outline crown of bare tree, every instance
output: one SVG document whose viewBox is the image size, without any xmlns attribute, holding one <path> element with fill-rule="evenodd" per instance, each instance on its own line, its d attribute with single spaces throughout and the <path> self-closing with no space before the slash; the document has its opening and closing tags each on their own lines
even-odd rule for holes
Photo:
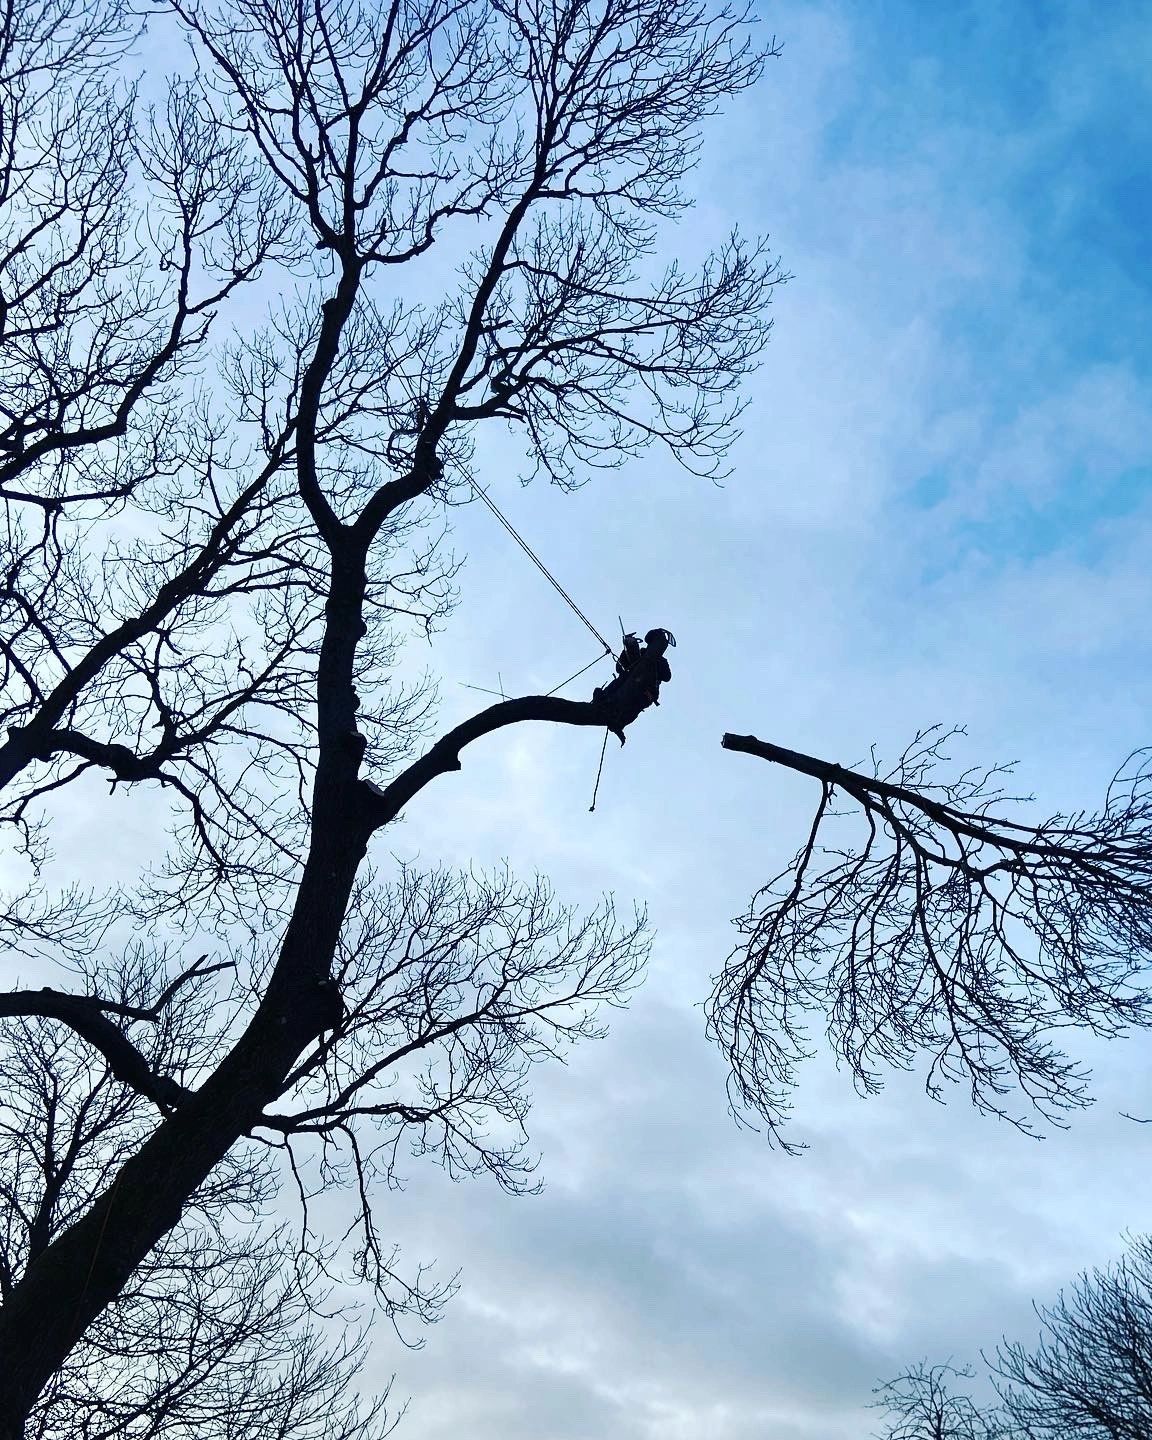
<svg viewBox="0 0 1152 1440">
<path fill-rule="evenodd" d="M 1068 1293 L 1062 1292 L 1054 1304 L 1035 1307 L 1040 1333 L 1036 1342 L 1004 1341 L 986 1361 L 989 1384 L 983 1395 L 974 1395 L 957 1383 L 976 1378 L 974 1368 L 921 1364 L 879 1389 L 876 1407 L 887 1412 L 884 1440 L 1089 1440 L 1143 1440 L 1152 1430 L 1152 1239 L 1140 1235 L 1116 1265 L 1080 1275 Z"/>
<path fill-rule="evenodd" d="M 282 1160 L 306 1204 L 316 1185 L 350 1183 L 362 1216 L 351 1248 L 314 1242 L 306 1217 L 298 1243 L 318 1272 L 363 1275 L 393 1315 L 427 1316 L 446 1287 L 402 1274 L 372 1218 L 369 1193 L 407 1148 L 516 1189 L 531 1183 L 522 1137 L 528 1066 L 597 1031 L 596 1007 L 621 1001 L 645 957 L 644 918 L 573 914 L 539 881 L 443 872 L 376 879 L 364 863 L 372 838 L 487 733 L 528 721 L 602 726 L 599 707 L 549 696 L 505 700 L 433 739 L 427 687 L 390 678 L 406 632 L 433 628 L 453 600 L 453 563 L 439 547 L 444 503 L 466 498 L 476 426 L 497 419 L 521 437 L 528 468 L 565 486 L 656 443 L 695 472 L 717 473 L 740 413 L 737 389 L 768 333 L 764 307 L 781 272 L 762 246 L 731 235 L 696 266 L 656 261 L 657 226 L 681 213 L 702 121 L 756 78 L 772 45 L 757 47 L 741 11 L 694 0 L 251 0 L 160 5 L 148 16 L 148 56 L 172 55 L 174 77 L 164 93 L 132 87 L 137 21 L 121 0 L 36 0 L 0 14 L 0 496 L 6 504 L 0 630 L 5 682 L 1 814 L 29 881 L 6 902 L 7 941 L 31 957 L 73 967 L 67 984 L 0 996 L 14 1061 L 61 1085 L 60 1116 L 20 1110 L 6 1161 L 12 1212 L 0 1323 L 0 1437 L 36 1433 L 239 1433 L 178 1359 L 196 1304 L 137 1359 L 109 1337 L 141 1335 L 144 1311 L 189 1296 L 263 1294 L 266 1252 L 236 1229 L 245 1202 L 219 1176 L 255 1177 Z M 131 894 L 99 895 L 56 887 L 43 824 L 61 790 L 92 778 L 170 801 L 174 843 Z M 308 1339 L 289 1287 L 284 1326 L 298 1338 L 300 1406 L 281 1431 L 303 1435 L 356 1360 Z M 223 1297 L 216 1320 L 223 1366 L 257 1365 L 276 1345 L 262 1314 L 232 1323 Z M 41 1162 L 65 1114 L 81 1163 Z M 203 960 L 181 958 L 179 929 L 216 936 Z M 144 937 L 130 985 L 123 966 Z"/>
<path fill-rule="evenodd" d="M 371 867 L 372 839 L 489 733 L 532 722 L 603 727 L 605 707 L 546 695 L 504 699 L 436 736 L 430 688 L 397 666 L 406 635 L 432 632 L 455 600 L 444 508 L 472 496 L 477 426 L 499 420 L 523 446 L 523 471 L 568 487 L 655 444 L 697 474 L 718 474 L 740 418 L 739 387 L 768 336 L 767 304 L 782 273 L 763 245 L 731 234 L 697 264 L 657 261 L 659 228 L 680 215 L 703 121 L 757 78 L 774 44 L 757 46 L 745 12 L 705 0 L 168 0 L 149 14 L 148 54 L 174 57 L 164 92 L 133 88 L 138 21 L 120 0 L 34 0 L 0 11 L 0 651 L 4 676 L 0 818 L 25 882 L 4 899 L 5 943 L 62 983 L 0 994 L 13 1117 L 0 1148 L 6 1231 L 0 1253 L 0 1440 L 36 1434 L 248 1434 L 219 1398 L 272 1363 L 294 1377 L 276 1419 L 283 1435 L 380 1433 L 387 1416 L 350 1398 L 359 1342 L 335 1350 L 305 1317 L 329 1277 L 365 1279 L 394 1320 L 430 1318 L 452 1284 L 405 1272 L 372 1213 L 371 1196 L 411 1152 L 517 1190 L 533 1185 L 524 1139 L 529 1067 L 602 1030 L 600 1012 L 626 998 L 647 953 L 644 916 L 572 912 L 537 878 Z M 1108 1035 L 1147 1021 L 1149 798 L 1143 756 L 1124 768 L 1101 812 L 1029 824 L 1003 817 L 995 771 L 937 782 L 941 737 L 925 733 L 891 773 L 866 775 L 746 736 L 723 742 L 815 778 L 822 792 L 810 835 L 792 866 L 755 899 L 713 1000 L 710 1023 L 732 1062 L 734 1104 L 779 1124 L 814 1013 L 865 1089 L 926 1053 L 931 1087 L 962 1079 L 978 1106 L 1003 1113 L 1016 1085 L 1049 1117 L 1086 1100 L 1084 1075 L 1050 1040 L 1072 1022 Z M 171 806 L 171 843 L 133 889 L 109 895 L 57 883 L 47 827 L 62 791 L 100 803 L 94 781 Z M 288 1237 L 262 1233 L 251 1211 L 288 1174 L 302 1204 L 291 1284 L 275 1278 Z M 345 1240 L 313 1235 L 316 1190 L 348 1185 L 359 1219 Z M 857 808 L 863 839 L 826 844 L 835 795 Z M 197 1333 L 217 1360 L 210 1374 L 190 1348 Z"/>
</svg>

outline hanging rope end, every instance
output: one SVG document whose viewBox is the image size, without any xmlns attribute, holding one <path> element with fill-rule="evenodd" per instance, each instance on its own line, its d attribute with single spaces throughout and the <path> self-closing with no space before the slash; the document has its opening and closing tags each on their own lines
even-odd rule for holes
<svg viewBox="0 0 1152 1440">
<path fill-rule="evenodd" d="M 589 808 L 589 814 L 595 811 L 598 794 L 604 763 L 608 735 L 608 731 L 606 728 L 600 756 L 592 800 L 592 802 Z"/>
</svg>

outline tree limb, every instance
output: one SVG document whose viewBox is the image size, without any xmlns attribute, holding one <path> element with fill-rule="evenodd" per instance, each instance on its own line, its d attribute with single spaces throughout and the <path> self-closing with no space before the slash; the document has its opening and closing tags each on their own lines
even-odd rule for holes
<svg viewBox="0 0 1152 1440">
<path fill-rule="evenodd" d="M 31 1016 L 57 1020 L 65 1024 L 102 1054 L 116 1078 L 157 1105 L 165 1114 L 186 1099 L 191 1092 L 170 1077 L 155 1074 L 144 1055 L 103 1012 L 109 1008 L 123 1011 L 125 1007 L 91 996 L 78 996 L 46 988 L 0 993 L 0 1017 Z"/>
<path fill-rule="evenodd" d="M 963 810 L 933 799 L 922 791 L 859 772 L 757 738 L 726 733 L 721 739 L 722 748 L 759 757 L 843 789 L 867 807 L 867 797 L 897 801 L 913 807 L 957 836 L 964 836 L 981 844 L 991 844 L 1024 856 L 1035 856 L 1067 861 L 1084 868 L 1092 868 L 1092 858 L 1081 844 L 1053 844 L 1045 840 L 1041 828 Z M 1064 827 L 1054 832 L 1075 842 L 1096 838 L 1085 828 Z"/>
<path fill-rule="evenodd" d="M 527 696 L 501 702 L 478 713 L 445 734 L 423 755 L 382 789 L 368 783 L 372 828 L 377 829 L 395 819 L 404 805 L 438 776 L 461 769 L 460 752 L 468 744 L 506 726 L 527 721 L 543 721 L 581 726 L 604 727 L 609 719 L 603 707 L 593 702 L 572 701 L 550 696 Z"/>
<path fill-rule="evenodd" d="M 966 1083 L 975 1104 L 1029 1131 L 1029 1119 L 1008 1109 L 1003 1097 L 1017 1089 L 1043 1119 L 1062 1125 L 1061 1112 L 1088 1104 L 1087 1071 L 1055 1043 L 1056 1033 L 1077 1025 L 1105 1038 L 1152 1025 L 1152 993 L 1147 982 L 1152 929 L 1152 755 L 1138 750 L 1117 771 L 1099 811 L 1052 815 L 1031 823 L 1002 817 L 1012 800 L 998 785 L 1009 767 L 971 768 L 951 777 L 939 770 L 951 731 L 921 730 L 888 774 L 859 772 L 749 736 L 724 735 L 722 745 L 817 779 L 823 792 L 807 845 L 759 891 L 737 925 L 742 937 L 715 986 L 708 1021 L 732 1063 L 731 1089 L 738 1101 L 778 1125 L 800 1060 L 813 1053 L 805 1017 L 821 1016 L 831 1043 L 866 1093 L 879 1089 L 883 1067 L 909 1068 L 921 1055 L 931 1057 L 925 1084 L 939 1098 L 943 1081 Z M 828 806 L 833 791 L 852 802 L 837 810 Z"/>
</svg>

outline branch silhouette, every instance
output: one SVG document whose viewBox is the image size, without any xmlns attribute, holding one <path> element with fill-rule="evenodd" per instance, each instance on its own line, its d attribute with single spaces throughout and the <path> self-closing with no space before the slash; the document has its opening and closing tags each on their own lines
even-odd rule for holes
<svg viewBox="0 0 1152 1440">
<path fill-rule="evenodd" d="M 710 1004 L 710 1025 L 730 1060 L 733 1101 L 765 1117 L 776 1131 L 786 1111 L 796 1063 L 813 1052 L 807 1023 L 822 1017 L 831 1045 L 866 1093 L 880 1088 L 884 1066 L 906 1069 L 927 1056 L 927 1090 L 939 1099 L 947 1082 L 966 1084 L 974 1104 L 1030 1130 L 1028 1111 L 1013 1110 L 1007 1097 L 1019 1090 L 1033 1113 L 1059 1125 L 1066 1110 L 1089 1103 L 1087 1072 L 1053 1042 L 1054 1033 L 1074 1025 L 1106 1038 L 1152 1022 L 1147 970 L 1152 951 L 1152 751 L 1130 755 L 1110 784 L 1102 809 L 1026 822 L 1004 813 L 1022 799 L 1003 793 L 1004 766 L 942 777 L 947 744 L 958 732 L 934 728 L 919 733 L 889 772 L 852 770 L 751 736 L 724 735 L 722 746 L 812 777 L 821 791 L 806 841 L 787 867 L 761 890 L 737 924 L 742 938 L 718 980 Z"/>
</svg>

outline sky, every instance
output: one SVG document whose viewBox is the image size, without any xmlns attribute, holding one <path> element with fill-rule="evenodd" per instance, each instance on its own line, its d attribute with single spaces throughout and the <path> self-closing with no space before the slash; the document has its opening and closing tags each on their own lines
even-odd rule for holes
<svg viewBox="0 0 1152 1440">
<path fill-rule="evenodd" d="M 691 477 L 656 453 L 567 494 L 541 484 L 521 488 L 509 448 L 487 440 L 482 475 L 495 498 L 603 631 L 668 626 L 678 638 L 663 702 L 608 751 L 596 813 L 588 813 L 601 735 L 564 727 L 510 728 L 476 745 L 380 843 L 374 855 L 547 873 L 564 900 L 644 902 L 657 934 L 648 980 L 605 1038 L 536 1073 L 530 1132 L 544 1193 L 518 1199 L 413 1162 L 405 1190 L 379 1195 L 380 1217 L 410 1267 L 428 1259 L 461 1278 L 458 1296 L 414 1351 L 380 1327 L 368 1379 L 410 1399 L 401 1440 L 848 1440 L 877 1430 L 870 1390 L 917 1360 L 975 1360 L 1003 1334 L 1026 1340 L 1036 1329 L 1030 1303 L 1121 1252 L 1124 1234 L 1152 1227 L 1143 1185 L 1152 1133 L 1119 1112 L 1152 1113 L 1152 1040 L 1077 1049 L 1095 1067 L 1098 1104 L 1040 1142 L 971 1112 L 960 1094 L 936 1105 L 911 1074 L 864 1101 L 825 1056 L 804 1069 L 790 1136 L 809 1148 L 789 1158 L 728 1114 L 723 1063 L 706 1040 L 701 1006 L 734 940 L 731 919 L 798 846 L 815 797 L 811 783 L 719 748 L 723 731 L 748 733 L 846 764 L 898 752 L 921 726 L 966 724 L 959 758 L 1017 761 L 1019 782 L 1046 811 L 1096 804 L 1121 759 L 1151 738 L 1152 297 L 1146 281 L 1152 21 L 1139 3 L 822 4 L 791 0 L 758 10 L 784 47 L 761 84 L 708 128 L 691 214 L 664 236 L 668 253 L 700 253 L 733 228 L 768 234 L 793 279 L 775 295 L 775 326 L 723 484 Z M 594 658 L 595 644 L 479 505 L 453 512 L 462 603 L 427 659 L 442 677 L 444 729 L 482 701 L 467 685 L 537 693 Z M 123 857 L 146 843 L 127 810 L 116 848 Z"/>
<path fill-rule="evenodd" d="M 1149 1041 L 1078 1048 L 1095 1067 L 1098 1104 L 1040 1142 L 971 1112 L 959 1094 L 940 1107 L 907 1075 L 866 1101 L 826 1058 L 807 1067 L 796 1100 L 793 1136 L 809 1148 L 791 1159 L 733 1123 L 700 1006 L 734 938 L 729 921 L 797 845 L 814 798 L 811 784 L 718 748 L 724 730 L 749 733 L 844 763 L 897 752 L 922 724 L 966 724 L 963 757 L 1017 761 L 1020 784 L 1047 810 L 1096 803 L 1119 760 L 1149 739 L 1152 554 L 1151 300 L 1146 280 L 1152 21 L 1138 4 L 874 4 L 776 3 L 759 12 L 785 48 L 760 86 L 711 127 L 695 183 L 698 206 L 666 243 L 689 253 L 739 227 L 769 234 L 793 279 L 776 296 L 773 341 L 749 387 L 745 430 L 722 488 L 681 473 L 657 455 L 566 495 L 539 485 L 520 490 L 495 446 L 484 474 L 501 504 L 600 627 L 668 625 L 679 639 L 662 704 L 609 751 L 596 814 L 587 813 L 600 738 L 552 728 L 509 730 L 483 743 L 388 836 L 395 853 L 545 871 L 565 897 L 591 900 L 603 889 L 647 903 L 658 936 L 648 981 L 606 1038 L 536 1076 L 530 1131 L 546 1190 L 522 1200 L 423 1170 L 383 1205 L 404 1254 L 460 1271 L 461 1292 L 416 1354 L 380 1338 L 373 1364 L 412 1402 L 400 1432 L 409 1440 L 697 1440 L 837 1440 L 878 1430 L 870 1389 L 918 1359 L 972 1361 L 1001 1337 L 1035 1334 L 1031 1303 L 1122 1251 L 1125 1233 L 1152 1226 L 1142 1186 L 1152 1134 L 1118 1113 L 1152 1109 Z M 549 687 L 595 654 L 595 645 L 486 515 L 473 506 L 456 517 L 463 604 L 437 645 L 446 720 L 475 706 L 467 683 L 522 693 Z"/>
</svg>

